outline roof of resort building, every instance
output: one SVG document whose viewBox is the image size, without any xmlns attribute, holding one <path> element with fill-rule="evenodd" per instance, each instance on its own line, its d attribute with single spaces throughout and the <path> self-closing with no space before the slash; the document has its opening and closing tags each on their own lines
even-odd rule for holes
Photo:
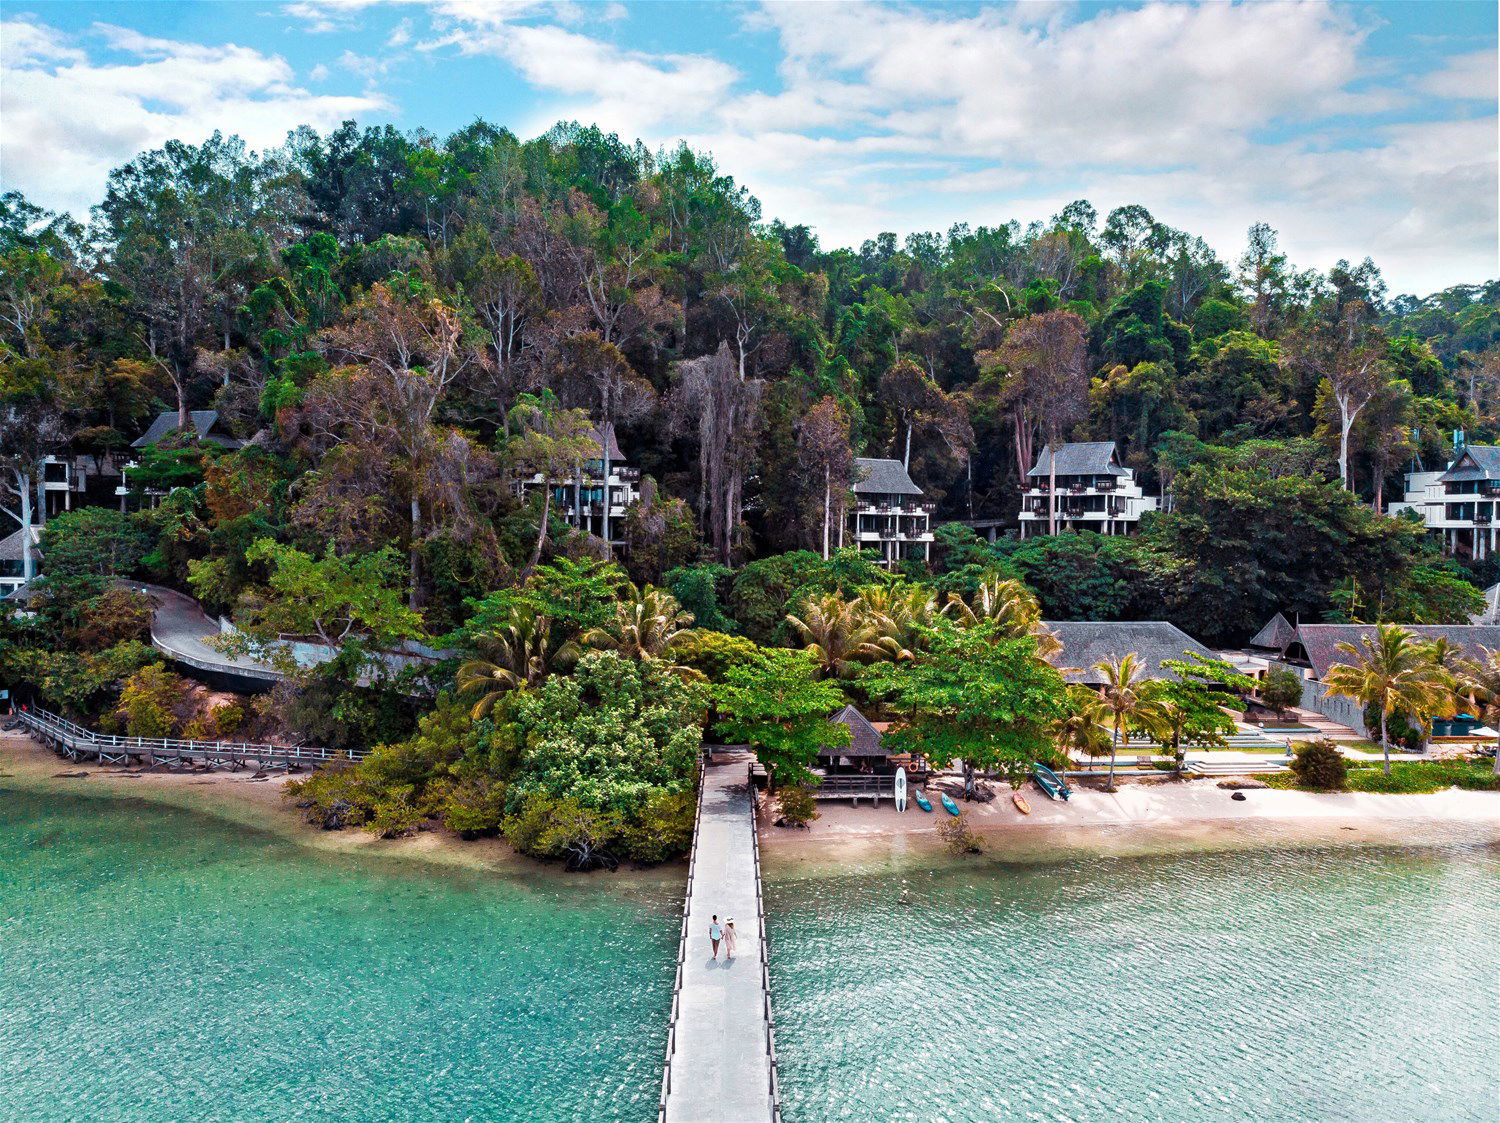
<svg viewBox="0 0 1500 1123">
<path fill-rule="evenodd" d="M 23 561 L 23 534 L 28 532 L 22 529 L 18 529 L 0 540 L 0 561 Z M 41 527 L 29 527 L 32 550 L 33 561 L 40 560 L 42 555 L 39 547 Z"/>
<path fill-rule="evenodd" d="M 601 439 L 599 427 L 592 428 L 589 435 L 595 445 L 605 447 L 610 462 L 622 462 L 625 458 L 618 443 L 616 431 L 613 424 L 608 424 L 604 431 L 607 438 L 607 447 Z"/>
<path fill-rule="evenodd" d="M 900 461 L 892 459 L 855 458 L 856 479 L 852 489 L 858 494 L 922 495 L 922 491 L 912 480 L 907 470 Z"/>
<path fill-rule="evenodd" d="M 1056 475 L 1108 475 L 1123 476 L 1128 473 L 1119 463 L 1114 442 L 1072 442 L 1063 444 L 1057 448 L 1055 470 Z M 1054 470 L 1051 460 L 1051 446 L 1049 443 L 1039 454 L 1035 465 L 1028 474 L 1032 477 L 1048 477 Z"/>
<path fill-rule="evenodd" d="M 1439 478 L 1440 482 L 1461 482 L 1491 479 L 1500 479 L 1500 446 L 1467 446 Z"/>
<path fill-rule="evenodd" d="M 1315 678 L 1323 680 L 1332 664 L 1347 662 L 1347 654 L 1339 650 L 1339 643 L 1348 643 L 1358 649 L 1365 637 L 1375 635 L 1377 624 L 1303 624 L 1298 627 L 1296 640 L 1289 647 L 1289 657 L 1302 658 L 1311 666 Z M 1467 656 L 1477 656 L 1481 647 L 1500 651 L 1500 625 L 1403 625 L 1402 628 L 1429 642 L 1442 638 L 1462 649 Z"/>
<path fill-rule="evenodd" d="M 1096 663 L 1117 659 L 1128 653 L 1135 653 L 1144 665 L 1149 679 L 1176 678 L 1175 674 L 1161 666 L 1165 660 L 1181 660 L 1189 653 L 1215 659 L 1212 651 L 1167 621 L 1133 621 L 1111 622 L 1081 621 L 1046 621 L 1045 625 L 1062 644 L 1062 651 L 1051 661 L 1060 668 L 1066 668 L 1063 675 L 1068 681 L 1096 685 L 1104 683 L 1103 676 L 1093 668 Z"/>
<path fill-rule="evenodd" d="M 883 746 L 881 734 L 854 706 L 848 705 L 831 716 L 828 720 L 849 726 L 851 737 L 849 745 L 830 749 L 830 753 L 848 757 L 884 757 L 890 754 Z"/>
<path fill-rule="evenodd" d="M 217 431 L 219 416 L 218 411 L 208 410 L 190 411 L 190 417 L 198 440 L 210 440 L 230 448 L 239 448 L 243 443 L 221 429 Z M 132 447 L 141 448 L 157 443 L 169 434 L 179 430 L 177 411 L 168 411 L 158 415 L 146 432 L 132 443 Z"/>
<path fill-rule="evenodd" d="M 1281 652 L 1296 638 L 1296 628 L 1282 613 L 1277 612 L 1248 643 L 1248 647 Z"/>
</svg>

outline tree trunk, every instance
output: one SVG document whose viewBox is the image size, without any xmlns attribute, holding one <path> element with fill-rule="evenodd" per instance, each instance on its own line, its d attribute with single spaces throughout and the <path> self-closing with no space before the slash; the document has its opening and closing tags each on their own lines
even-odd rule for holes
<svg viewBox="0 0 1500 1123">
<path fill-rule="evenodd" d="M 46 477 L 45 462 L 39 461 L 37 465 L 38 473 L 35 483 L 36 497 L 36 525 L 43 528 L 46 524 L 47 515 L 46 508 Z"/>
<path fill-rule="evenodd" d="M 828 560 L 830 553 L 831 492 L 831 469 L 825 464 L 825 488 L 822 555 L 824 560 Z"/>
<path fill-rule="evenodd" d="M 1388 777 L 1391 773 L 1391 767 L 1387 729 L 1387 714 L 1384 706 L 1382 704 L 1381 715 L 1381 740 L 1384 762 L 1384 774 Z"/>
<path fill-rule="evenodd" d="M 1500 735 L 1497 735 L 1496 746 L 1496 753 L 1494 761 L 1493 774 L 1500 777 Z"/>
<path fill-rule="evenodd" d="M 411 536 L 409 564 L 410 568 L 409 583 L 409 606 L 414 612 L 418 607 L 419 555 L 420 521 L 421 516 L 419 499 L 414 495 L 411 499 L 410 506 Z"/>
<path fill-rule="evenodd" d="M 1056 535 L 1056 517 L 1057 513 L 1056 498 L 1056 472 L 1055 468 L 1056 442 L 1055 438 L 1049 441 L 1050 452 L 1049 457 L 1049 490 L 1048 494 L 1049 516 L 1049 535 Z"/>
<path fill-rule="evenodd" d="M 1114 738 L 1111 745 L 1110 766 L 1107 781 L 1107 790 L 1113 790 L 1116 760 L 1121 731 L 1121 715 L 1117 712 L 1115 717 L 1114 730 Z"/>
<path fill-rule="evenodd" d="M 32 523 L 32 504 L 29 474 L 15 469 L 20 510 L 22 553 L 22 580 L 29 582 L 35 574 L 35 568 L 30 531 Z"/>
<path fill-rule="evenodd" d="M 185 376 L 174 374 L 173 383 L 177 399 L 178 411 L 178 428 L 182 433 L 184 437 L 196 436 L 196 432 L 192 427 L 190 412 L 186 393 L 187 385 Z"/>
<path fill-rule="evenodd" d="M 601 441 L 603 488 L 602 524 L 602 536 L 607 545 L 610 541 L 610 516 L 611 490 L 609 481 L 611 460 L 608 448 L 610 423 L 606 420 L 601 423 L 600 437 Z"/>
<path fill-rule="evenodd" d="M 905 444 L 904 448 L 903 467 L 909 471 L 911 448 L 913 425 L 912 421 L 908 419 L 906 425 Z"/>
<path fill-rule="evenodd" d="M 521 576 L 522 581 L 528 578 L 534 571 L 538 565 L 546 537 L 550 507 L 551 489 L 550 484 L 544 477 L 544 500 L 540 520 L 538 538 L 531 560 Z"/>
</svg>

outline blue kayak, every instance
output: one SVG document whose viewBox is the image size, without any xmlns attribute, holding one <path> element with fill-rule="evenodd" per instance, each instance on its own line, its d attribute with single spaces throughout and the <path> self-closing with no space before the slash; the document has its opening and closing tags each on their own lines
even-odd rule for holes
<svg viewBox="0 0 1500 1123">
<path fill-rule="evenodd" d="M 920 792 L 915 792 L 913 797 L 918 806 L 925 812 L 932 812 L 932 806 L 924 794 Z"/>
<path fill-rule="evenodd" d="M 946 810 L 951 814 L 955 816 L 960 815 L 960 810 L 948 795 L 945 793 L 941 795 L 941 800 Z"/>
<path fill-rule="evenodd" d="M 1048 796 L 1054 800 L 1066 801 L 1070 798 L 1071 790 L 1062 778 L 1045 766 L 1038 763 L 1033 763 L 1033 780 Z"/>
</svg>

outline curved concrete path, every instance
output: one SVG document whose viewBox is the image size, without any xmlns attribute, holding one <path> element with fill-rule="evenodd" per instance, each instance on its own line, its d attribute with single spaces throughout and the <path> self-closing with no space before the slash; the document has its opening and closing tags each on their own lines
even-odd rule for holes
<svg viewBox="0 0 1500 1123">
<path fill-rule="evenodd" d="M 231 658 L 219 652 L 209 643 L 220 634 L 219 623 L 205 613 L 200 604 L 184 594 L 165 587 L 128 580 L 121 584 L 149 595 L 155 603 L 151 632 L 152 645 L 186 666 L 227 676 L 251 680 L 263 684 L 282 680 L 285 676 L 268 663 L 248 657 Z"/>
<path fill-rule="evenodd" d="M 666 1123 L 746 1123 L 773 1120 L 772 1061 L 768 1048 L 768 1008 L 762 987 L 764 969 L 759 914 L 759 877 L 753 803 L 747 768 L 750 754 L 735 754 L 726 762 L 705 766 L 700 817 L 696 831 L 693 882 L 687 906 L 687 942 L 664 1111 Z M 738 938 L 737 959 L 726 963 L 722 948 L 717 962 L 713 961 L 707 930 L 715 913 L 721 921 L 734 916 Z"/>
</svg>

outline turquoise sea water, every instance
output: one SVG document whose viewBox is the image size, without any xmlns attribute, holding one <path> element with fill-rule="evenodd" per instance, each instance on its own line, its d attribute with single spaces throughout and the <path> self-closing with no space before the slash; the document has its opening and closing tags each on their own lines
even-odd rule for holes
<svg viewBox="0 0 1500 1123">
<path fill-rule="evenodd" d="M 553 875 L 508 876 L 398 860 L 331 856 L 209 817 L 128 799 L 39 794 L 0 783 L 0 1119 L 24 1121 L 353 1120 L 652 1119 L 657 1101 L 681 898 L 680 875 L 610 880 Z"/>
<path fill-rule="evenodd" d="M 771 872 L 766 888 L 780 1067 L 788 1123 L 825 1120 L 1326 1121 L 1495 1120 L 1500 1107 L 1500 854 L 1477 838 L 1432 848 L 1265 850 L 1019 865 L 906 860 L 878 873 L 837 876 Z"/>
</svg>

